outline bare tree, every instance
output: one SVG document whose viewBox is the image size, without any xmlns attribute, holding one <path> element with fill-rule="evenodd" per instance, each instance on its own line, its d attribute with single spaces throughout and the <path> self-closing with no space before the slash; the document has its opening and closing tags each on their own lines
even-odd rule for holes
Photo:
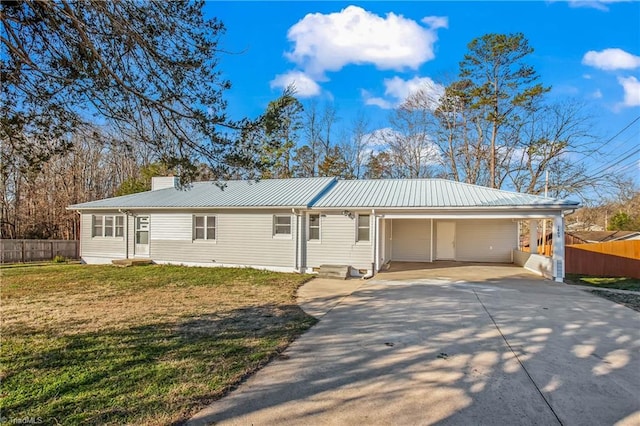
<svg viewBox="0 0 640 426">
<path fill-rule="evenodd" d="M 536 106 L 519 120 L 508 123 L 505 134 L 510 140 L 511 151 L 505 154 L 505 167 L 504 180 L 500 182 L 512 185 L 517 191 L 535 194 L 543 194 L 545 187 L 545 172 L 549 172 L 548 192 L 550 196 L 563 197 L 572 194 L 580 194 L 602 183 L 590 177 L 584 161 L 579 162 L 595 152 L 595 141 L 590 124 L 592 119 L 587 112 L 585 105 L 573 100 L 566 100 L 558 103 Z"/>
<path fill-rule="evenodd" d="M 470 83 L 462 81 L 453 81 L 442 93 L 429 86 L 423 88 L 409 95 L 403 105 L 404 109 L 414 112 L 414 116 L 422 120 L 425 132 L 429 135 L 430 140 L 440 151 L 439 159 L 442 175 L 447 178 L 472 184 L 483 185 L 488 185 L 488 167 L 489 151 L 485 137 L 487 124 L 478 108 L 472 108 L 471 99 L 467 92 Z"/>
<path fill-rule="evenodd" d="M 390 117 L 391 130 L 380 132 L 380 135 L 387 146 L 393 163 L 394 176 L 401 178 L 416 178 L 433 177 L 437 172 L 438 166 L 441 161 L 439 152 L 430 134 L 430 119 L 433 113 L 429 110 L 413 108 L 406 103 L 395 110 Z"/>
<path fill-rule="evenodd" d="M 113 196 L 123 182 L 135 175 L 138 171 L 142 155 L 133 148 L 122 150 L 122 144 L 114 141 L 114 134 L 98 129 L 91 131 L 74 134 L 70 151 L 52 156 L 36 170 L 29 168 L 20 168 L 10 164 L 3 167 L 0 176 L 0 202 L 2 238 L 51 238 L 74 239 L 78 237 L 78 215 L 66 209 L 68 205 Z"/>
</svg>

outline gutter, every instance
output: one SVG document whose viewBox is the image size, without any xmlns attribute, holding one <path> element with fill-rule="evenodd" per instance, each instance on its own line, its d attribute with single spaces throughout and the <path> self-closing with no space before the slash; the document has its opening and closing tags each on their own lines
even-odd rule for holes
<svg viewBox="0 0 640 426">
<path fill-rule="evenodd" d="M 182 210 L 186 210 L 190 212 L 194 211 L 205 210 L 269 210 L 278 209 L 282 210 L 291 209 L 304 209 L 309 208 L 305 205 L 297 206 L 274 205 L 272 206 L 110 206 L 88 207 L 78 207 L 72 206 L 66 207 L 66 210 L 87 211 L 98 211 L 129 210 L 127 211 L 136 210 L 152 211 L 157 210 L 169 210 L 173 211 Z"/>
<path fill-rule="evenodd" d="M 418 210 L 435 211 L 442 210 L 440 211 L 462 210 L 466 211 L 471 210 L 485 211 L 486 210 L 523 210 L 527 209 L 542 210 L 557 210 L 563 208 L 569 208 L 574 210 L 580 207 L 579 203 L 577 204 L 565 204 L 543 205 L 536 204 L 532 205 L 489 206 L 417 206 L 405 207 L 383 206 L 342 206 L 338 207 L 334 206 L 329 207 L 319 206 L 313 206 L 309 209 L 316 210 L 342 210 L 346 209 L 355 210 L 366 210 L 374 208 L 384 210 L 397 211 L 401 210 L 412 211 Z"/>
</svg>

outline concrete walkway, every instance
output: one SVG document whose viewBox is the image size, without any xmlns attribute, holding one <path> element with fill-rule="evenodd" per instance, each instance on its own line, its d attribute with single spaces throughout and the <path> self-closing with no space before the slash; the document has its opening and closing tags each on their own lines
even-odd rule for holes
<svg viewBox="0 0 640 426">
<path fill-rule="evenodd" d="M 303 306 L 321 317 L 321 321 L 286 350 L 283 357 L 271 363 L 230 394 L 197 414 L 189 424 L 288 425 L 398 424 L 415 425 L 443 424 L 462 425 L 542 424 L 585 425 L 640 425 L 640 313 L 566 285 L 545 281 L 513 269 L 511 274 L 496 278 L 469 270 L 468 279 L 460 280 L 450 272 L 407 278 L 382 273 L 372 281 L 351 280 L 325 283 L 328 294 L 322 295 L 322 282 L 313 280 L 300 294 Z M 313 302 L 312 293 L 324 300 Z M 330 297 L 332 286 L 339 295 Z"/>
<path fill-rule="evenodd" d="M 357 289 L 366 284 L 366 281 L 359 279 L 352 279 L 346 280 L 319 278 L 315 278 L 306 284 L 298 290 L 297 298 L 297 302 L 306 313 L 319 319 L 325 315 Z"/>
</svg>

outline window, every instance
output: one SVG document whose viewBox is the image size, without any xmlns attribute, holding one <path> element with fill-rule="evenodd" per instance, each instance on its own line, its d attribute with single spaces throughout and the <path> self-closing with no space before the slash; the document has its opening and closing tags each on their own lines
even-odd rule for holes
<svg viewBox="0 0 640 426">
<path fill-rule="evenodd" d="M 309 214 L 308 239 L 311 240 L 320 240 L 320 214 Z"/>
<path fill-rule="evenodd" d="M 93 226 L 92 237 L 103 236 L 103 216 L 93 216 Z"/>
<path fill-rule="evenodd" d="M 115 219 L 115 237 L 123 237 L 124 235 L 124 216 L 116 216 Z"/>
<path fill-rule="evenodd" d="M 370 241 L 370 215 L 357 215 L 357 241 Z"/>
<path fill-rule="evenodd" d="M 194 240 L 216 240 L 216 216 L 194 216 Z"/>
<path fill-rule="evenodd" d="M 291 216 L 287 215 L 288 216 L 280 216 L 276 215 L 274 218 L 274 227 L 273 236 L 291 236 Z"/>
<path fill-rule="evenodd" d="M 124 235 L 124 216 L 104 215 L 94 215 L 92 218 L 92 237 L 117 237 L 122 238 Z"/>
<path fill-rule="evenodd" d="M 114 217 L 112 216 L 105 216 L 104 219 L 104 235 L 107 236 L 113 236 L 114 226 Z"/>
</svg>

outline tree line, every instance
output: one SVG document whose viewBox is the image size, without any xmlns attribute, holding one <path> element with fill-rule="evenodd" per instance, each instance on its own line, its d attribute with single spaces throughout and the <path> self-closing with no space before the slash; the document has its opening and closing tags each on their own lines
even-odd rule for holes
<svg viewBox="0 0 640 426">
<path fill-rule="evenodd" d="M 580 159 L 598 152 L 598 143 L 590 128 L 591 119 L 585 106 L 576 101 L 551 99 L 536 70 L 528 62 L 533 49 L 523 34 L 487 34 L 470 42 L 454 79 L 418 89 L 392 111 L 384 124 L 372 123 L 363 111 L 347 122 L 335 103 L 300 102 L 292 86 L 271 102 L 260 116 L 235 120 L 227 117 L 224 93 L 232 84 L 222 77 L 218 59 L 225 53 L 218 45 L 225 26 L 217 19 L 206 19 L 202 12 L 203 1 L 93 2 L 14 1 L 1 3 L 2 39 L 0 110 L 0 205 L 2 238 L 78 238 L 77 215 L 64 209 L 71 204 L 150 189 L 150 176 L 173 173 L 186 186 L 194 180 L 249 179 L 327 176 L 355 179 L 440 177 L 473 184 L 540 194 L 546 189 L 551 197 L 583 193 L 603 182 L 592 177 Z"/>
</svg>

